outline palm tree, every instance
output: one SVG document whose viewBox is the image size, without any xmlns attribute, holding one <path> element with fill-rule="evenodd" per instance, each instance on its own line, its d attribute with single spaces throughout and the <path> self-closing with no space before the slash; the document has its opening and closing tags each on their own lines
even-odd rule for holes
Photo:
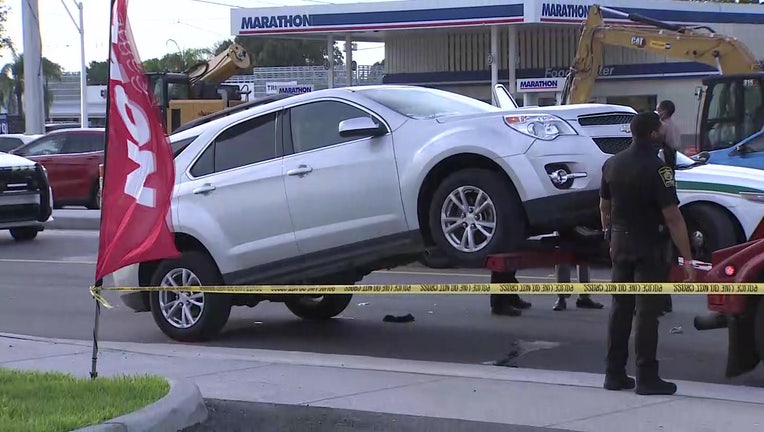
<svg viewBox="0 0 764 432">
<path fill-rule="evenodd" d="M 24 67 L 23 54 L 19 54 L 11 48 L 13 61 L 0 68 L 0 102 L 6 109 L 8 113 L 12 113 L 19 114 L 23 113 L 22 97 L 24 90 Z M 62 67 L 44 57 L 42 59 L 42 68 L 44 80 L 44 96 L 45 116 L 48 118 L 53 99 L 52 93 L 48 87 L 48 81 L 53 80 L 61 81 L 62 75 Z"/>
</svg>

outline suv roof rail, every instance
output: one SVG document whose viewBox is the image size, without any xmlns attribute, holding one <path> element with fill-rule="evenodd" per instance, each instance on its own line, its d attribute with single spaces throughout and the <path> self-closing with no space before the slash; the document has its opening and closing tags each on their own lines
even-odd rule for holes
<svg viewBox="0 0 764 432">
<path fill-rule="evenodd" d="M 190 129 L 197 126 L 243 111 L 253 107 L 254 107 L 290 97 L 293 95 L 281 93 L 281 94 L 270 95 L 261 98 L 239 104 L 205 116 L 193 120 L 175 129 L 172 133 L 175 133 Z"/>
</svg>

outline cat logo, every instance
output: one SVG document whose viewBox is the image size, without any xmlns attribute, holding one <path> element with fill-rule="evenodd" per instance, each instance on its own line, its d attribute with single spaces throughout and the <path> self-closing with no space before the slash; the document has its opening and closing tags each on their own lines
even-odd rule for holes
<svg viewBox="0 0 764 432">
<path fill-rule="evenodd" d="M 631 44 L 639 48 L 644 48 L 646 44 L 645 37 L 633 36 L 631 39 Z"/>
</svg>

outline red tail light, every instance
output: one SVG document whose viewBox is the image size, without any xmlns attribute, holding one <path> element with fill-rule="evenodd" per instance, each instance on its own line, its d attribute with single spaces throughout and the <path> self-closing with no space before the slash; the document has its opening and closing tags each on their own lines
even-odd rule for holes
<svg viewBox="0 0 764 432">
<path fill-rule="evenodd" d="M 711 311 L 728 314 L 740 314 L 745 310 L 746 304 L 746 297 L 742 295 L 722 295 L 714 294 L 707 296 L 707 305 L 709 310 Z"/>
</svg>

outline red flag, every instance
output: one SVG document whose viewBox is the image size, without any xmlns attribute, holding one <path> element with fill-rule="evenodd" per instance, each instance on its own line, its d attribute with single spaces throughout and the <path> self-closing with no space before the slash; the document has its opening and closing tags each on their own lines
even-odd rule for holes
<svg viewBox="0 0 764 432">
<path fill-rule="evenodd" d="M 107 105 L 106 143 L 99 251 L 96 269 L 96 281 L 125 266 L 139 262 L 179 256 L 171 229 L 170 205 L 175 178 L 173 155 L 153 95 L 147 85 L 142 64 L 136 50 L 127 15 L 127 0 L 112 0 L 111 18 L 109 75 Z"/>
</svg>

